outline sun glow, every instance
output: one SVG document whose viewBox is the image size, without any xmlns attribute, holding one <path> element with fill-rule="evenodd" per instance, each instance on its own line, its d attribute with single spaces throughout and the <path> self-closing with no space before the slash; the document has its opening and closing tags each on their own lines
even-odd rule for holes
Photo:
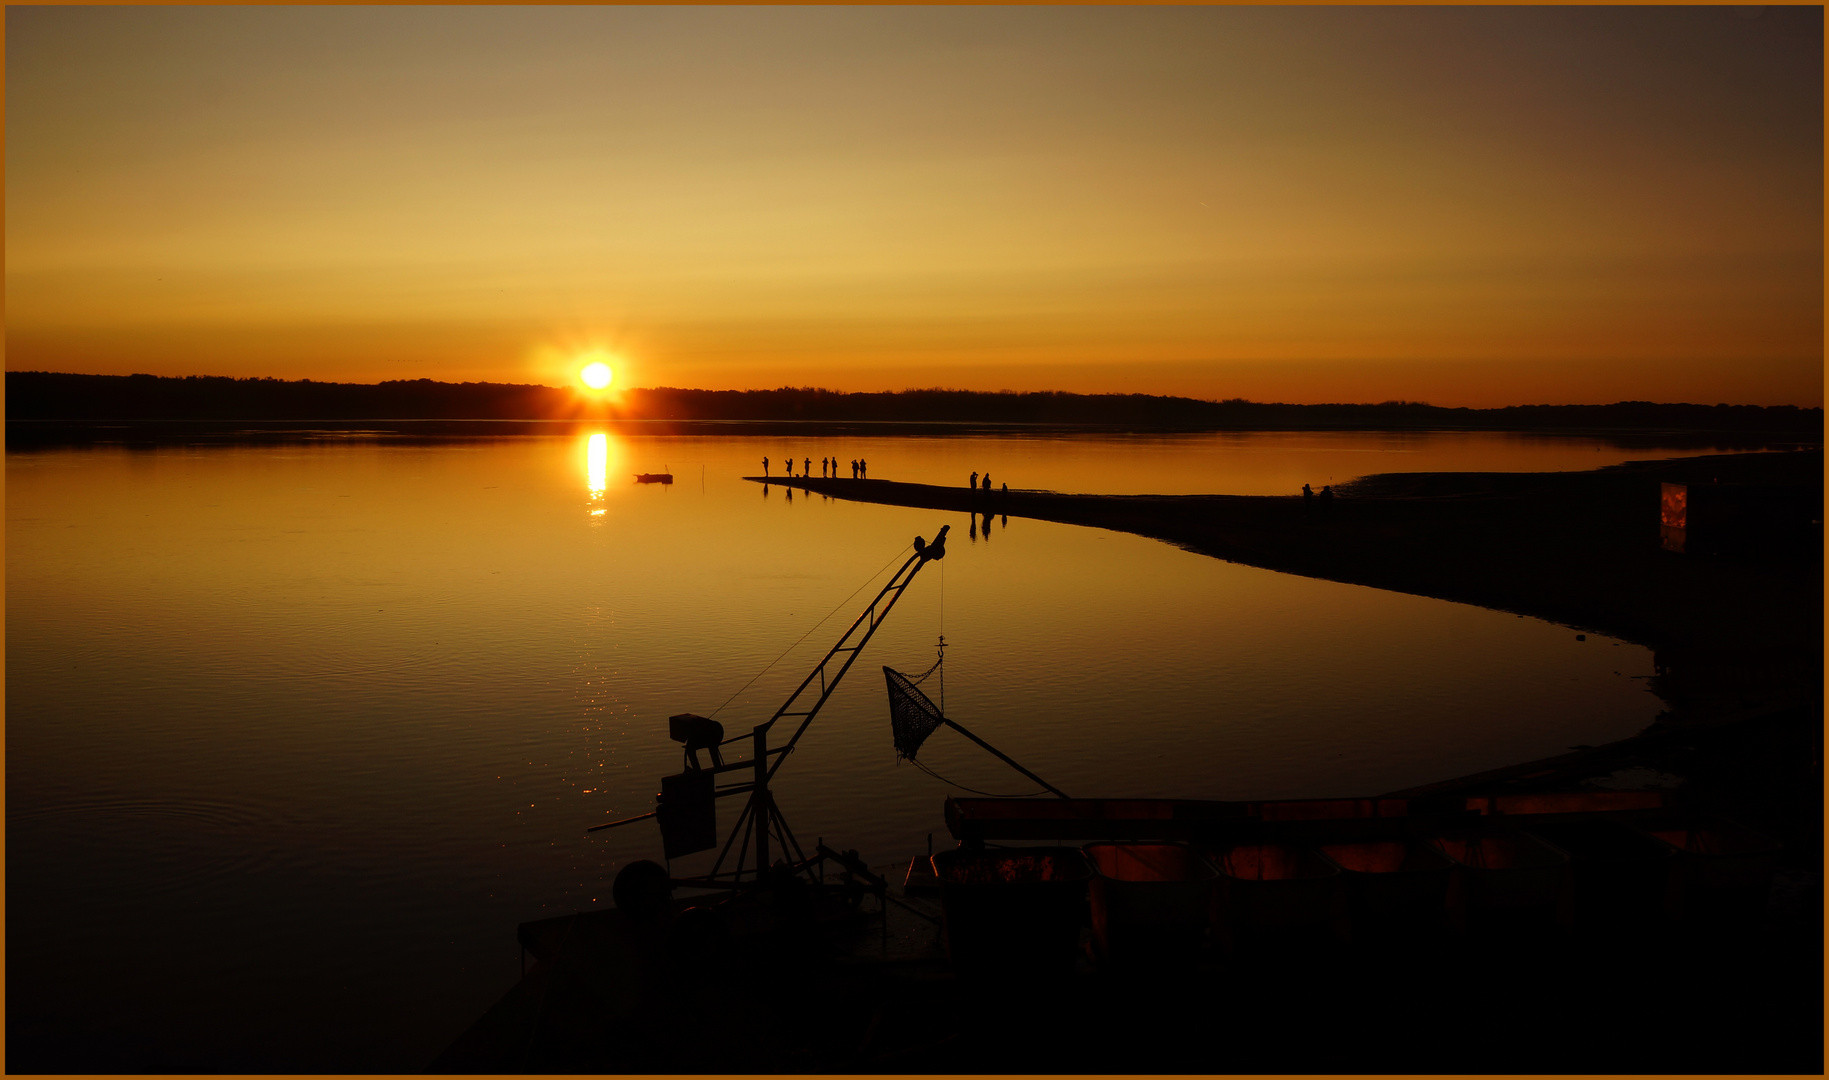
<svg viewBox="0 0 1829 1080">
<path fill-rule="evenodd" d="M 582 368 L 579 374 L 581 381 L 591 389 L 600 390 L 607 388 L 613 380 L 613 373 L 609 365 L 601 361 L 593 361 Z"/>
</svg>

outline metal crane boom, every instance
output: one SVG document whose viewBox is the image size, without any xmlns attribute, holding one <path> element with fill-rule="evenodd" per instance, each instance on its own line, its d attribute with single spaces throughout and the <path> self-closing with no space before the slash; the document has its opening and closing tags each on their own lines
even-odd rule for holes
<svg viewBox="0 0 1829 1080">
<path fill-rule="evenodd" d="M 731 830 L 710 872 L 697 879 L 676 879 L 677 883 L 717 884 L 724 877 L 733 885 L 741 878 L 749 847 L 749 834 L 754 833 L 755 875 L 760 882 L 769 868 L 770 834 L 778 835 L 784 855 L 790 846 L 801 864 L 807 859 L 774 804 L 768 784 L 917 574 L 927 563 L 943 558 L 949 526 L 943 525 L 930 544 L 917 535 L 913 552 L 773 715 L 746 734 L 719 741 L 716 734 L 703 743 L 688 742 L 688 771 L 680 777 L 667 777 L 662 783 L 696 777 L 707 816 L 712 799 L 746 793 L 750 798 Z M 699 769 L 694 748 L 721 747 L 746 740 L 753 740 L 752 756 L 747 760 L 723 763 L 714 749 L 712 767 Z M 794 717 L 800 722 L 784 744 L 770 750 L 767 736 L 777 722 Z M 753 769 L 753 781 L 712 790 L 710 786 L 716 774 Z M 664 838 L 667 834 L 667 819 L 662 814 L 674 803 L 666 802 L 655 812 L 591 827 L 591 832 L 661 815 Z M 704 839 L 690 841 L 681 854 L 716 845 L 714 832 Z M 718 731 L 715 722 L 691 715 L 676 718 Z M 734 845 L 738 853 L 735 870 L 720 872 Z M 712 829 L 708 816 L 704 827 Z M 741 833 L 745 843 L 736 843 Z"/>
<path fill-rule="evenodd" d="M 774 805 L 769 784 L 812 721 L 915 576 L 929 562 L 943 557 L 949 525 L 943 525 L 930 545 L 917 536 L 913 552 L 822 659 L 770 719 L 754 728 L 751 735 L 754 741 L 752 757 L 755 779 L 749 790 L 750 799 L 707 878 L 716 878 L 739 830 L 747 824 L 754 835 L 756 870 L 759 880 L 769 867 L 769 838 L 772 827 L 778 831 L 784 848 L 791 845 L 802 862 L 805 856 Z M 772 752 L 767 745 L 767 734 L 778 721 L 788 717 L 800 717 L 800 724 L 784 745 Z M 807 709 L 797 711 L 794 706 L 808 695 L 816 677 L 820 681 L 818 696 Z M 837 671 L 827 678 L 827 669 L 841 653 L 845 656 Z M 739 848 L 739 863 L 733 876 L 740 876 L 744 852 Z M 771 767 L 767 761 L 771 754 L 777 758 Z"/>
<path fill-rule="evenodd" d="M 797 688 L 769 720 L 754 730 L 763 735 L 783 718 L 799 716 L 802 721 L 781 750 L 781 756 L 767 774 L 772 778 L 857 657 L 921 568 L 928 562 L 944 557 L 944 541 L 951 526 L 943 525 L 930 545 L 916 537 L 914 552 Z M 816 677 L 821 681 L 818 697 L 807 710 L 796 712 L 794 707 L 808 692 Z M 846 654 L 843 662 L 828 681 L 826 677 L 827 668 L 840 653 Z M 861 626 L 864 631 L 854 645 L 847 645 Z"/>
</svg>

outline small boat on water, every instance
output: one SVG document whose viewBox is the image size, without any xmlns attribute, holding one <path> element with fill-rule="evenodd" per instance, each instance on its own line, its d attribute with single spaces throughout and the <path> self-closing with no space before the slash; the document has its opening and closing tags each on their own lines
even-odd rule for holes
<svg viewBox="0 0 1829 1080">
<path fill-rule="evenodd" d="M 635 474 L 635 482 L 639 484 L 648 484 L 657 483 L 669 485 L 673 482 L 673 474 L 667 472 L 663 473 L 641 473 Z"/>
</svg>

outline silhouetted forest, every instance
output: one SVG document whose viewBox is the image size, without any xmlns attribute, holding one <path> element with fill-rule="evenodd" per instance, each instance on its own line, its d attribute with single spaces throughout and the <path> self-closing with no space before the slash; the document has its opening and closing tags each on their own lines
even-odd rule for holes
<svg viewBox="0 0 1829 1080">
<path fill-rule="evenodd" d="M 843 393 L 813 388 L 725 391 L 661 388 L 628 390 L 611 406 L 569 389 L 498 383 L 443 383 L 425 379 L 359 384 L 263 378 L 118 376 L 9 371 L 6 376 L 6 414 L 9 421 L 190 421 L 535 420 L 597 417 L 639 420 L 784 421 L 1016 424 L 1162 430 L 1435 429 L 1539 430 L 1588 429 L 1769 433 L 1821 439 L 1822 408 L 1622 402 L 1608 405 L 1529 405 L 1490 409 L 1448 408 L 1413 402 L 1302 405 L 1131 394 L 1078 394 L 1058 392 L 986 392 L 934 389 L 878 393 Z"/>
</svg>

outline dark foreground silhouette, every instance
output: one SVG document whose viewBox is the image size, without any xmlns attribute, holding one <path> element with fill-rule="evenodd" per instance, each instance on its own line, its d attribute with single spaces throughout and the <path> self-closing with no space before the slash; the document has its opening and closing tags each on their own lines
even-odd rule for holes
<svg viewBox="0 0 1829 1080">
<path fill-rule="evenodd" d="M 978 972 L 947 958 L 967 911 L 935 902 L 923 859 L 877 867 L 861 900 L 788 880 L 753 892 L 596 909 L 521 925 L 520 938 L 534 967 L 430 1067 L 436 1072 L 1377 1072 L 1820 1072 L 1822 1067 L 1821 780 L 1821 452 L 1658 461 L 1578 474 L 1445 474 L 1374 477 L 1345 487 L 1328 515 L 1289 498 L 1079 496 L 837 479 L 754 480 L 865 501 L 1067 522 L 1133 531 L 1254 565 L 1527 612 L 1652 645 L 1669 713 L 1638 739 L 1369 799 L 1374 820 L 1331 822 L 1303 813 L 1244 821 L 1245 804 L 1111 803 L 1112 827 L 1179 830 L 1199 846 L 1237 828 L 1298 833 L 1369 825 L 1397 835 L 1456 820 L 1477 832 L 1495 808 L 1577 852 L 1567 892 L 1530 920 L 1528 908 L 1494 908 L 1486 925 L 1417 924 L 1394 936 L 1321 932 L 1209 943 L 1168 967 L 1130 968 L 1101 958 L 1088 938 L 1047 964 Z M 1592 784 L 1624 767 L 1680 773 L 1677 792 L 1627 795 L 1644 806 L 1732 819 L 1785 844 L 1769 886 L 1742 894 L 1721 918 L 1651 913 L 1677 892 L 1635 877 L 1587 832 L 1606 823 L 1544 805 L 1547 796 L 1606 801 Z M 946 822 L 964 856 L 986 841 L 1048 842 L 1091 832 L 1083 805 L 1046 800 L 947 800 Z M 1679 555 L 1660 546 L 1658 484 L 1690 484 L 1689 549 Z M 1045 921 L 1052 901 L 1029 895 L 1008 931 Z M 1646 902 L 1629 914 L 1596 902 L 1617 887 Z M 994 847 L 976 854 L 1018 860 L 1024 851 Z M 1085 933 L 1086 911 L 1062 913 Z"/>
<path fill-rule="evenodd" d="M 1233 876 L 1219 888 L 1218 907 L 1166 924 L 1144 907 L 1098 913 L 1117 885 L 1088 880 L 1082 856 L 1110 871 L 1122 860 L 1178 852 L 1207 875 L 1284 845 L 1211 846 L 1218 830 L 1272 826 L 1198 811 L 1251 810 L 1244 804 L 1173 804 L 1174 820 L 1140 814 L 1137 800 L 1115 801 L 1109 823 L 1184 825 L 1189 844 L 973 848 L 975 841 L 1013 835 L 1012 827 L 978 837 L 969 821 L 992 827 L 1014 810 L 1085 812 L 1096 801 L 948 800 L 946 821 L 966 845 L 892 867 L 804 879 L 780 868 L 769 885 L 739 893 L 667 897 L 665 869 L 637 861 L 618 874 L 615 905 L 521 924 L 518 938 L 532 964 L 520 981 L 431 1065 L 431 1072 L 1340 1073 L 1712 1073 L 1821 1072 L 1820 892 L 1811 897 L 1795 868 L 1779 873 L 1765 896 L 1734 894 L 1726 908 L 1659 907 L 1658 877 L 1671 853 L 1653 853 L 1620 879 L 1594 861 L 1548 879 L 1545 902 L 1514 906 L 1453 897 L 1472 872 L 1412 870 L 1404 891 L 1431 880 L 1438 895 L 1379 915 L 1350 900 L 1304 913 L 1320 891 L 1260 893 L 1263 906 L 1241 902 L 1258 885 L 1295 885 Z M 1580 851 L 1582 834 L 1631 835 L 1627 827 L 1550 812 L 1524 824 Z M 643 898 L 623 887 L 644 867 L 657 887 Z M 1293 837 L 1326 821 L 1279 818 Z M 1344 849 L 1377 850 L 1378 842 L 1324 848 L 1356 866 Z M 1679 1036 L 1653 1037 L 1676 1016 L 1688 1017 Z M 1059 840 L 1091 825 L 1058 817 Z M 1529 839 L 1552 861 L 1568 857 Z M 1386 822 L 1407 831 L 1411 816 Z"/>
</svg>

